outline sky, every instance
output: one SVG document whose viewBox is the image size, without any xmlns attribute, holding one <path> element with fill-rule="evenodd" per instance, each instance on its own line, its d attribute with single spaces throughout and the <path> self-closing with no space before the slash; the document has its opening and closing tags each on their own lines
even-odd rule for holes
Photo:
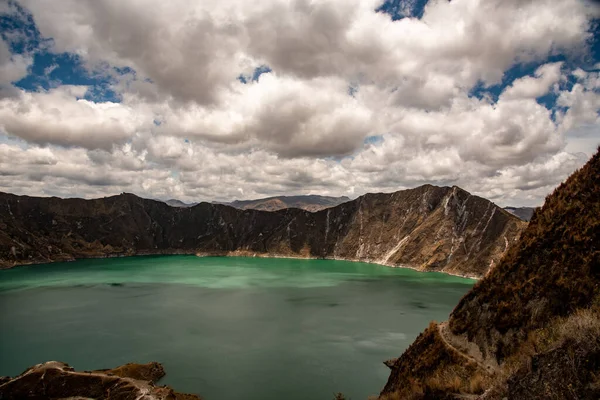
<svg viewBox="0 0 600 400">
<path fill-rule="evenodd" d="M 537 206 L 564 179 L 588 160 L 600 143 L 600 3 L 581 0 L 267 0 L 256 2 L 235 0 L 0 0 L 0 191 L 26 195 L 95 198 L 129 191 L 143 197 L 189 201 L 225 201 L 280 195 L 315 194 L 356 197 L 368 192 L 391 192 L 427 184 L 456 186 L 505 206 Z"/>
</svg>

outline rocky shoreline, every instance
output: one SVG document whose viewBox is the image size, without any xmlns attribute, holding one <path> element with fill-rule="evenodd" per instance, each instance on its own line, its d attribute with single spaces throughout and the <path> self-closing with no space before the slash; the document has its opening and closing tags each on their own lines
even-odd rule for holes
<svg viewBox="0 0 600 400">
<path fill-rule="evenodd" d="M 296 259 L 327 260 L 333 260 L 353 262 L 359 262 L 379 265 L 394 268 L 404 268 L 422 272 L 436 272 L 467 279 L 478 280 L 482 278 L 480 277 L 472 275 L 462 274 L 440 270 L 438 271 L 425 269 L 405 264 L 395 264 L 382 262 L 381 260 L 362 259 L 338 257 L 322 257 L 300 256 L 277 254 L 248 253 L 232 252 L 226 254 L 214 254 L 196 253 L 195 255 L 199 257 L 213 257 L 217 256 L 222 257 L 246 257 L 269 258 Z"/>
<path fill-rule="evenodd" d="M 166 385 L 160 386 L 155 383 L 165 375 L 164 367 L 159 362 L 152 362 L 145 364 L 127 364 L 111 369 L 78 372 L 72 367 L 65 363 L 56 361 L 49 361 L 29 368 L 21 374 L 15 377 L 0 377 L 0 399 L 93 399 L 100 398 L 108 400 L 202 400 L 198 395 L 181 393 Z"/>
</svg>

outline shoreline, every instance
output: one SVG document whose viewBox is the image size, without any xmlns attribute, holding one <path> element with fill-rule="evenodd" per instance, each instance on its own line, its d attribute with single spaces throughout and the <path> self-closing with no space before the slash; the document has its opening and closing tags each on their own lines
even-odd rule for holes
<svg viewBox="0 0 600 400">
<path fill-rule="evenodd" d="M 257 253 L 245 255 L 243 254 L 226 254 L 222 255 L 206 254 L 197 253 L 196 256 L 201 257 L 237 257 L 260 258 L 266 258 L 299 259 L 322 260 L 347 261 L 348 262 L 359 262 L 378 265 L 393 268 L 403 268 L 425 273 L 430 272 L 434 272 L 477 281 L 484 277 L 478 277 L 454 273 L 441 270 L 425 270 L 405 264 L 398 264 L 396 265 L 388 263 L 378 262 L 377 260 L 367 259 L 355 259 L 331 256 L 323 257 L 301 256 L 297 256 L 281 254 L 267 254 Z"/>
<path fill-rule="evenodd" d="M 148 256 L 192 255 L 199 257 L 235 257 L 258 258 L 288 259 L 311 260 L 327 260 L 368 263 L 393 268 L 404 268 L 413 270 L 419 272 L 435 272 L 457 277 L 478 281 L 484 277 L 479 277 L 440 270 L 426 270 L 404 264 L 400 264 L 396 265 L 371 259 L 355 259 L 333 256 L 321 257 L 272 253 L 259 253 L 241 250 L 218 252 L 220 251 L 206 252 L 201 252 L 188 250 L 174 251 L 142 251 L 134 253 L 116 253 L 100 255 L 92 255 L 80 257 L 73 257 L 58 259 L 34 260 L 30 262 L 22 262 L 7 266 L 0 266 L 0 271 L 16 268 L 23 266 L 35 265 L 52 264 L 59 262 L 71 262 L 88 259 L 125 258 L 125 257 Z"/>
</svg>

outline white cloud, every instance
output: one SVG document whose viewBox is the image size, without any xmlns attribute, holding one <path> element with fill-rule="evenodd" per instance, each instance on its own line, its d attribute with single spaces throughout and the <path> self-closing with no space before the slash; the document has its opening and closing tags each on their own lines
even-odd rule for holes
<svg viewBox="0 0 600 400">
<path fill-rule="evenodd" d="M 305 78 L 329 76 L 364 80 L 389 85 L 406 80 L 427 83 L 427 76 L 437 76 L 440 81 L 451 78 L 457 87 L 470 86 L 481 80 L 489 84 L 498 83 L 505 71 L 513 62 L 538 59 L 557 51 L 573 52 L 582 49 L 592 10 L 579 0 L 553 1 L 430 1 L 421 20 L 407 18 L 393 23 L 387 15 L 373 12 L 380 2 L 372 0 L 343 1 L 271 0 L 255 4 L 233 1 L 150 1 L 138 2 L 75 0 L 56 2 L 49 0 L 23 0 L 36 19 L 42 33 L 54 39 L 56 50 L 75 52 L 93 65 L 99 62 L 131 66 L 142 76 L 152 79 L 162 97 L 201 104 L 219 103 L 220 91 L 229 89 L 237 76 L 251 67 L 266 64 L 281 74 Z"/>
<path fill-rule="evenodd" d="M 565 129 L 575 129 L 582 125 L 600 125 L 600 97 L 599 93 L 600 89 L 600 73 L 597 72 L 583 73 L 580 70 L 577 75 L 579 79 L 570 91 L 562 91 L 557 100 L 557 105 L 569 109 L 564 113 L 559 116 L 561 123 Z"/>
<path fill-rule="evenodd" d="M 33 143 L 45 144 L 49 143 L 67 146 L 83 146 L 81 147 L 111 149 L 114 144 L 118 144 L 127 140 L 137 133 L 144 130 L 150 123 L 149 118 L 139 108 L 135 110 L 123 104 L 106 102 L 98 103 L 82 99 L 88 87 L 65 85 L 48 91 L 26 93 L 21 91 L 19 98 L 7 98 L 0 100 L 0 129 L 9 134 Z"/>
<path fill-rule="evenodd" d="M 19 80 L 27 75 L 27 70 L 32 62 L 32 58 L 25 55 L 12 55 L 8 45 L 0 36 L 0 98 L 16 95 L 17 91 L 12 85 L 11 83 Z M 0 9 L 0 14 L 3 12 Z"/>
<path fill-rule="evenodd" d="M 554 85 L 558 83 L 561 77 L 561 70 L 562 62 L 559 62 L 540 66 L 535 72 L 535 77 L 528 76 L 515 80 L 510 87 L 506 88 L 502 94 L 502 99 L 534 99 L 542 96 L 548 93 L 552 87 Z"/>
<path fill-rule="evenodd" d="M 502 201 L 539 203 L 549 189 L 583 162 L 584 156 L 567 152 L 581 149 L 585 142 L 572 146 L 576 130 L 585 125 L 590 144 L 600 135 L 598 74 L 580 69 L 569 72 L 564 63 L 548 63 L 504 89 L 497 101 L 469 97 L 469 92 L 479 83 L 485 87 L 500 83 L 506 71 L 517 62 L 540 62 L 560 52 L 575 60 L 584 54 L 591 18 L 598 15 L 598 7 L 579 0 L 552 1 L 484 0 L 429 0 L 422 19 L 408 18 L 393 22 L 388 15 L 374 12 L 381 0 L 342 1 L 268 0 L 258 4 L 231 0 L 210 1 L 23 0 L 44 36 L 53 38 L 53 50 L 77 53 L 90 69 L 113 74 L 115 91 L 122 96 L 122 103 L 97 102 L 81 99 L 88 88 L 63 86 L 46 91 L 25 93 L 9 85 L 12 97 L 0 98 L 0 168 L 0 189 L 24 193 L 93 196 L 129 191 L 150 197 L 175 197 L 190 201 L 252 197 L 288 193 L 359 194 L 369 191 L 391 191 L 424 183 L 457 184 L 472 192 Z M 0 46 L 0 87 L 24 75 L 31 60 L 11 55 L 4 41 Z M 554 115 L 534 99 L 549 93 L 556 93 L 561 110 Z M 249 76 L 260 65 L 268 65 L 274 72 L 261 75 L 257 82 L 240 83 L 237 76 Z M 136 74 L 117 75 L 110 66 L 131 67 Z M 571 89 L 563 89 L 569 73 L 578 80 Z M 382 139 L 365 144 L 365 139 L 373 135 Z"/>
<path fill-rule="evenodd" d="M 371 133 L 372 125 L 372 111 L 347 94 L 347 83 L 339 79 L 321 78 L 303 81 L 279 76 L 274 73 L 261 75 L 259 82 L 246 85 L 240 83 L 236 85 L 235 91 L 228 92 L 225 101 L 228 107 L 215 109 L 193 106 L 176 109 L 166 109 L 164 116 L 166 122 L 160 127 L 161 131 L 188 138 L 196 138 L 221 143 L 247 143 L 249 147 L 255 145 L 287 157 L 308 155 L 315 156 L 340 155 L 350 153 L 360 145 L 365 137 Z"/>
</svg>

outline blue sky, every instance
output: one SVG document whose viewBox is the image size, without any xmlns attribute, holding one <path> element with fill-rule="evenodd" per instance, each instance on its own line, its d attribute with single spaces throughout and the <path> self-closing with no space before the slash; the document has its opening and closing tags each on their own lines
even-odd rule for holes
<svg viewBox="0 0 600 400">
<path fill-rule="evenodd" d="M 90 100 L 101 101 L 119 101 L 119 96 L 109 88 L 112 81 L 111 76 L 99 71 L 89 71 L 77 54 L 64 52 L 58 53 L 52 51 L 52 38 L 43 37 L 39 31 L 31 14 L 15 1 L 8 2 L 19 12 L 15 14 L 5 14 L 0 16 L 0 30 L 2 38 L 9 43 L 12 54 L 24 54 L 33 57 L 33 61 L 28 70 L 28 75 L 13 83 L 17 87 L 27 91 L 40 91 L 63 85 L 84 85 L 90 88 L 85 97 Z M 117 70 L 110 71 L 117 73 Z"/>
<path fill-rule="evenodd" d="M 598 5 L 577 0 L 520 8 L 493 0 L 478 2 L 470 0 L 442 1 L 404 0 L 309 3 L 288 3 L 270 0 L 257 9 L 241 6 L 224 20 L 221 3 L 165 5 L 145 8 L 105 1 L 53 3 L 49 1 L 11 0 L 0 11 L 0 34 L 11 55 L 0 62 L 15 79 L 0 84 L 9 89 L 0 109 L 7 122 L 0 124 L 4 155 L 20 151 L 50 160 L 42 174 L 32 174 L 33 163 L 2 174 L 0 190 L 28 193 L 93 196 L 133 186 L 140 194 L 196 200 L 279 194 L 321 193 L 336 195 L 356 195 L 369 191 L 390 191 L 426 183 L 459 185 L 500 202 L 539 203 L 551 188 L 585 160 L 599 143 L 598 120 L 600 45 Z M 95 179 L 82 179 L 70 169 L 90 169 Z M 540 30 L 536 34 L 517 21 L 524 15 Z M 195 177 L 209 175 L 209 181 L 228 183 L 207 187 Z M 503 37 L 490 33 L 509 27 Z M 258 173 L 264 182 L 248 179 Z"/>
</svg>

